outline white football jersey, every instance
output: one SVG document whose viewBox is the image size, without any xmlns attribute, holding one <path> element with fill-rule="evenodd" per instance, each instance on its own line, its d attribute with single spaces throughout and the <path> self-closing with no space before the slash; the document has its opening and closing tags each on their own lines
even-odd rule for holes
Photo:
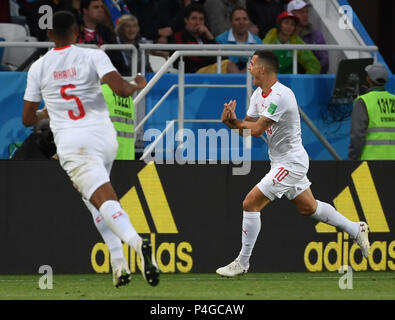
<svg viewBox="0 0 395 320">
<path fill-rule="evenodd" d="M 101 123 L 106 123 L 111 122 L 107 106 L 102 94 L 100 80 L 105 74 L 116 70 L 108 57 L 102 50 L 96 49 L 83 48 L 72 45 L 61 48 L 55 48 L 46 53 L 45 55 L 33 63 L 28 73 L 27 82 L 27 86 L 24 97 L 25 100 L 33 102 L 40 102 L 43 97 L 50 119 L 50 126 L 55 135 L 59 129 L 67 128 L 95 126 Z"/>
<path fill-rule="evenodd" d="M 250 99 L 250 105 L 246 115 L 254 118 L 258 118 L 264 116 L 271 119 L 275 122 L 271 127 L 266 130 L 266 134 L 268 142 L 270 160 L 274 163 L 287 161 L 296 162 L 305 162 L 308 157 L 306 152 L 302 144 L 300 117 L 296 99 L 292 90 L 277 81 L 271 88 L 267 95 L 263 95 L 261 87 L 257 87 Z"/>
</svg>

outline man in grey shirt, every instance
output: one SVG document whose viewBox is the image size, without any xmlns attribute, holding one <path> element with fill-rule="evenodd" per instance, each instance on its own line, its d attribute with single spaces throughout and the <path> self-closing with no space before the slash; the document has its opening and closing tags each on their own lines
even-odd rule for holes
<svg viewBox="0 0 395 320">
<path fill-rule="evenodd" d="M 230 28 L 230 15 L 233 9 L 237 7 L 245 7 L 246 5 L 245 0 L 206 0 L 204 6 L 206 12 L 207 20 L 207 24 L 209 28 L 215 37 L 224 32 Z"/>
</svg>

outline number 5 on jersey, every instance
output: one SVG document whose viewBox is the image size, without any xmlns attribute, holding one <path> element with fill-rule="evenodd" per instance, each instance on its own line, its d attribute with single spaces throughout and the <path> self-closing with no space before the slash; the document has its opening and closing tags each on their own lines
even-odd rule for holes
<svg viewBox="0 0 395 320">
<path fill-rule="evenodd" d="M 75 115 L 73 111 L 74 110 L 68 110 L 68 114 L 71 119 L 74 120 L 78 120 L 84 117 L 86 113 L 83 105 L 81 101 L 78 97 L 74 95 L 70 95 L 66 94 L 66 90 L 68 89 L 72 89 L 76 88 L 76 86 L 72 84 L 68 84 L 61 87 L 60 93 L 63 99 L 68 100 L 75 100 L 79 111 L 79 115 Z"/>
</svg>

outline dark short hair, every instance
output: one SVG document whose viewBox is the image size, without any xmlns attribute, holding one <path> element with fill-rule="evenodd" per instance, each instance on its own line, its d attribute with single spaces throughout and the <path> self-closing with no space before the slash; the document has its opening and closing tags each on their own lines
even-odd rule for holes
<svg viewBox="0 0 395 320">
<path fill-rule="evenodd" d="M 71 12 L 67 11 L 59 11 L 54 14 L 53 19 L 53 27 L 52 31 L 55 36 L 63 38 L 67 38 L 73 31 L 75 25 L 76 27 L 76 21 L 74 16 Z"/>
<path fill-rule="evenodd" d="M 264 62 L 264 64 L 270 68 L 273 72 L 277 73 L 279 68 L 279 63 L 277 55 L 275 54 L 271 51 L 265 50 L 259 50 L 255 52 L 254 55 L 257 55 L 260 60 Z"/>
<path fill-rule="evenodd" d="M 245 11 L 248 17 L 249 17 L 248 12 L 246 8 L 241 6 L 237 6 L 233 8 L 230 14 L 230 21 L 232 21 L 233 17 L 235 11 L 239 11 L 240 10 Z"/>
<path fill-rule="evenodd" d="M 206 13 L 202 5 L 198 4 L 192 4 L 188 6 L 187 6 L 184 11 L 184 18 L 188 19 L 193 12 L 198 12 L 203 14 L 205 19 L 206 19 Z"/>
<path fill-rule="evenodd" d="M 100 1 L 104 2 L 101 0 L 80 0 L 80 12 L 83 13 L 83 9 L 88 9 L 91 3 L 91 2 L 96 1 Z"/>
</svg>

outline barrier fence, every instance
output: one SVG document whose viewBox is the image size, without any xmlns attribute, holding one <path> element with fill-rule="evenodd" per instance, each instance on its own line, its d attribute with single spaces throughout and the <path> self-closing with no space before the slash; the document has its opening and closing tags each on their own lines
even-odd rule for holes
<svg viewBox="0 0 395 320">
<path fill-rule="evenodd" d="M 141 43 L 138 50 L 133 44 L 106 44 L 99 47 L 92 44 L 77 44 L 78 46 L 94 48 L 98 48 L 102 50 L 132 50 L 131 62 L 132 68 L 132 76 L 138 72 L 145 73 L 146 58 L 145 54 L 146 50 L 163 51 L 192 50 L 200 51 L 205 50 L 232 50 L 236 51 L 275 50 L 291 50 L 293 53 L 293 73 L 297 75 L 297 52 L 300 50 L 310 50 L 319 51 L 323 50 L 330 51 L 348 51 L 367 52 L 372 54 L 375 62 L 377 62 L 378 46 L 353 46 L 333 45 L 327 44 L 323 45 L 313 44 L 262 44 L 258 45 L 246 44 L 184 44 L 147 44 Z M 0 43 L 0 48 L 26 47 L 37 48 L 50 48 L 54 47 L 54 42 L 16 41 L 5 41 Z M 137 69 L 137 56 L 139 53 L 141 57 L 141 70 Z M 212 54 L 218 57 L 218 62 L 221 62 L 221 55 Z M 219 67 L 216 72 L 221 72 Z"/>
<path fill-rule="evenodd" d="M 177 119 L 178 127 L 182 129 L 184 121 L 194 119 L 184 119 L 184 111 L 185 87 L 190 86 L 185 83 L 185 75 L 183 67 L 182 57 L 188 55 L 217 55 L 218 57 L 230 55 L 238 55 L 251 56 L 253 50 L 261 49 L 290 50 L 294 51 L 294 61 L 298 50 L 338 50 L 365 51 L 373 53 L 375 61 L 377 58 L 377 52 L 378 48 L 375 46 L 348 46 L 326 45 L 218 45 L 179 45 L 141 44 L 139 51 L 132 45 L 124 45 L 115 44 L 111 45 L 104 45 L 99 48 L 103 50 L 132 50 L 132 75 L 137 74 L 137 57 L 139 52 L 141 53 L 142 67 L 145 71 L 144 62 L 146 50 L 181 50 L 174 53 L 154 76 L 149 83 L 135 98 L 136 111 L 144 106 L 140 102 L 145 99 L 146 94 L 150 91 L 157 81 L 178 58 L 181 57 L 178 80 L 178 115 Z M 334 148 L 329 143 L 306 114 L 300 108 L 302 117 L 310 128 L 334 159 L 340 160 L 340 157 Z M 0 42 L 0 47 L 26 47 L 49 48 L 55 45 L 51 42 Z M 249 106 L 249 99 L 252 93 L 252 87 L 251 76 L 247 72 L 246 83 L 246 106 Z M 141 128 L 148 117 L 144 117 L 140 122 L 135 116 L 135 126 L 137 129 Z M 94 45 L 80 45 L 86 47 L 98 48 Z M 149 113 L 152 114 L 164 99 Z"/>
<path fill-rule="evenodd" d="M 213 273 L 219 267 L 232 261 L 239 252 L 241 243 L 242 201 L 248 192 L 271 167 L 268 161 L 251 162 L 252 170 L 249 175 L 237 176 L 232 175 L 232 165 L 211 164 L 169 165 L 146 164 L 141 161 L 115 161 L 112 173 L 113 185 L 138 232 L 151 238 L 160 269 L 165 273 Z M 370 227 L 371 255 L 368 259 L 362 257 L 361 252 L 348 236 L 335 228 L 299 214 L 293 204 L 286 199 L 276 200 L 262 211 L 262 227 L 251 260 L 250 272 L 301 272 L 338 271 L 342 265 L 350 265 L 354 271 L 376 271 L 395 270 L 395 224 L 392 182 L 395 178 L 393 161 L 352 162 L 348 161 L 312 161 L 308 176 L 312 183 L 312 190 L 317 199 L 333 204 L 342 214 L 354 221 L 366 220 Z M 24 161 L 0 160 L 0 249 L 2 256 L 0 274 L 36 273 L 40 265 L 50 265 L 55 273 L 104 273 L 110 271 L 109 253 L 93 224 L 91 215 L 57 161 Z M 135 252 L 124 245 L 124 250 L 132 272 L 139 272 Z"/>
</svg>

